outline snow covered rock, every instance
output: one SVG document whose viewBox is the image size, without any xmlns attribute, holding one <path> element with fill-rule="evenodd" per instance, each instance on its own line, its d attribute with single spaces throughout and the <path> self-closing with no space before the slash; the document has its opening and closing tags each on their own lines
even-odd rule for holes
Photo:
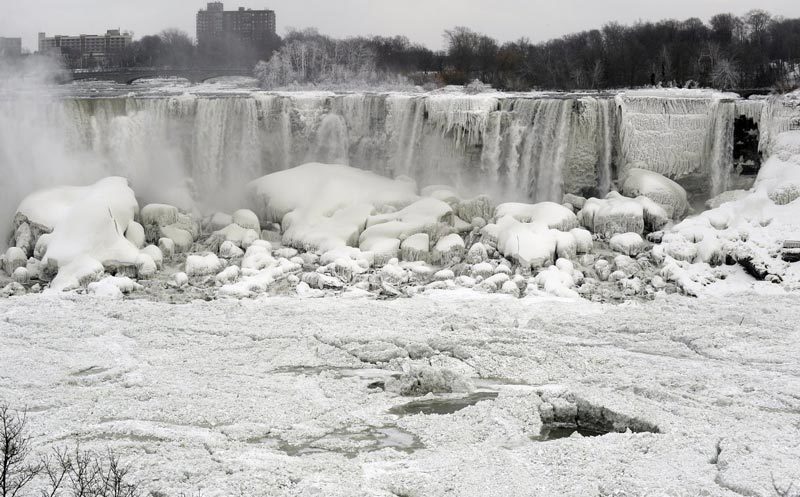
<svg viewBox="0 0 800 497">
<path fill-rule="evenodd" d="M 487 225 L 483 232 L 489 233 L 492 238 L 496 237 L 498 251 L 506 257 L 515 261 L 520 265 L 533 268 L 543 267 L 554 262 L 557 249 L 557 239 L 553 232 L 545 225 L 538 223 L 523 223 L 510 216 L 505 216 L 493 225 Z"/>
<path fill-rule="evenodd" d="M 185 286 L 189 283 L 189 278 L 187 274 L 183 272 L 178 272 L 173 275 L 173 282 L 176 287 L 181 288 Z"/>
<path fill-rule="evenodd" d="M 161 227 L 158 232 L 159 241 L 160 240 L 165 238 L 171 241 L 174 252 L 183 253 L 190 251 L 194 241 L 194 237 L 192 236 L 191 232 L 171 224 L 170 226 Z"/>
<path fill-rule="evenodd" d="M 23 251 L 28 256 L 33 254 L 35 243 L 34 237 L 30 225 L 26 222 L 21 222 L 15 230 L 14 239 L 15 246 Z"/>
<path fill-rule="evenodd" d="M 18 247 L 9 247 L 2 258 L 2 268 L 9 276 L 13 274 L 16 269 L 20 267 L 25 267 L 27 264 L 27 257 L 24 251 Z"/>
<path fill-rule="evenodd" d="M 463 257 L 465 250 L 465 242 L 458 234 L 451 234 L 440 239 L 434 247 L 433 254 L 433 262 L 442 265 L 450 264 L 459 260 Z"/>
<path fill-rule="evenodd" d="M 641 234 L 644 232 L 644 210 L 642 205 L 635 200 L 624 197 L 616 192 L 612 192 L 604 199 L 591 198 L 587 200 L 583 208 L 578 215 L 582 225 L 592 232 L 605 238 L 609 238 L 616 234 L 629 232 Z"/>
<path fill-rule="evenodd" d="M 186 274 L 190 277 L 205 276 L 215 274 L 218 272 L 223 265 L 217 256 L 217 255 L 209 253 L 204 255 L 191 255 L 187 257 L 185 268 Z"/>
<path fill-rule="evenodd" d="M 175 252 L 175 244 L 173 240 L 169 238 L 159 238 L 158 241 L 158 247 L 161 251 L 164 257 L 170 258 L 174 256 Z"/>
<path fill-rule="evenodd" d="M 430 247 L 430 236 L 426 233 L 417 233 L 406 238 L 400 245 L 400 255 L 402 260 L 407 261 L 423 261 L 427 262 L 431 260 Z"/>
<path fill-rule="evenodd" d="M 579 298 L 578 293 L 573 289 L 575 285 L 572 273 L 571 265 L 562 265 L 552 265 L 537 274 L 534 280 L 537 286 L 546 293 L 555 296 L 565 298 Z"/>
<path fill-rule="evenodd" d="M 146 253 L 142 252 L 138 256 L 135 264 L 138 278 L 145 279 L 153 277 L 156 273 L 158 268 L 156 263 L 152 257 Z"/>
<path fill-rule="evenodd" d="M 145 232 L 144 227 L 135 221 L 131 221 L 128 225 L 125 231 L 125 236 L 136 248 L 140 249 L 144 247 L 146 242 Z"/>
<path fill-rule="evenodd" d="M 222 240 L 222 243 L 229 242 L 233 243 L 234 245 L 243 249 L 247 249 L 251 244 L 260 238 L 260 231 L 243 227 L 237 223 L 233 223 L 220 230 L 216 231 L 211 235 L 218 237 Z"/>
<path fill-rule="evenodd" d="M 637 168 L 632 168 L 628 170 L 622 185 L 622 192 L 625 196 L 633 198 L 641 196 L 647 197 L 663 207 L 668 217 L 676 220 L 681 218 L 688 212 L 689 208 L 686 191 L 679 184 L 656 172 Z"/>
<path fill-rule="evenodd" d="M 141 250 L 141 253 L 145 254 L 150 257 L 155 264 L 159 270 L 163 265 L 163 254 L 161 250 L 158 246 L 153 245 L 149 245 Z"/>
<path fill-rule="evenodd" d="M 556 229 L 562 231 L 568 231 L 579 226 L 578 220 L 574 213 L 569 209 L 561 205 L 551 202 L 542 202 L 537 204 L 507 203 L 499 205 L 496 210 L 496 216 L 498 219 L 506 216 L 510 216 L 523 223 L 536 222 L 545 225 L 551 229 Z"/>
<path fill-rule="evenodd" d="M 244 251 L 231 241 L 227 240 L 221 244 L 219 250 L 219 256 L 226 259 L 232 259 L 236 258 L 243 257 Z"/>
<path fill-rule="evenodd" d="M 177 207 L 163 204 L 148 204 L 141 209 L 140 216 L 143 226 L 149 230 L 153 230 L 151 234 L 156 234 L 159 228 L 171 225 L 177 223 L 180 212 Z"/>
<path fill-rule="evenodd" d="M 456 209 L 457 216 L 465 221 L 472 223 L 477 219 L 485 220 L 494 218 L 495 214 L 495 207 L 491 198 L 485 194 L 472 199 L 466 200 L 462 200 L 458 205 Z"/>
<path fill-rule="evenodd" d="M 223 285 L 230 284 L 234 282 L 239 278 L 240 274 L 240 268 L 234 265 L 226 268 L 219 273 L 215 276 L 215 280 L 218 284 Z"/>
<path fill-rule="evenodd" d="M 124 232 L 133 220 L 138 208 L 134 193 L 129 187 L 126 178 L 110 177 L 84 187 L 60 187 L 40 191 L 26 197 L 18 207 L 18 214 L 53 230 L 48 238 L 46 251 L 43 257 L 58 268 L 59 276 L 53 281 L 51 288 L 70 289 L 83 284 L 96 276 L 99 265 L 101 275 L 103 266 L 114 267 L 135 266 L 139 253 L 139 249 L 124 236 Z"/>
<path fill-rule="evenodd" d="M 28 284 L 30 280 L 30 276 L 27 267 L 17 267 L 11 274 L 12 279 L 17 283 L 22 284 Z"/>
<path fill-rule="evenodd" d="M 108 276 L 97 282 L 90 283 L 87 287 L 89 293 L 99 297 L 114 298 L 122 298 L 123 294 L 131 293 L 143 287 L 128 277 L 120 277 Z"/>
<path fill-rule="evenodd" d="M 257 216 L 253 211 L 246 209 L 240 209 L 233 213 L 232 220 L 233 223 L 247 230 L 253 230 L 258 233 L 261 229 L 259 220 Z"/>
<path fill-rule="evenodd" d="M 281 223 L 284 230 L 283 240 L 286 245 L 304 249 L 325 251 L 346 245 L 355 246 L 369 216 L 383 207 L 404 207 L 416 201 L 415 185 L 411 182 L 386 178 L 364 170 L 339 165 L 311 163 L 268 175 L 254 181 L 248 185 L 249 194 L 260 218 L 265 222 Z"/>
<path fill-rule="evenodd" d="M 412 235 L 423 232 L 429 234 L 431 238 L 436 239 L 446 236 L 452 232 L 452 225 L 453 215 L 452 208 L 446 203 L 433 198 L 423 198 L 396 212 L 371 216 L 367 220 L 367 227 L 361 234 L 359 238 L 359 246 L 361 250 L 374 252 L 377 258 L 387 260 L 398 256 L 401 244 L 400 240 L 404 240 Z"/>
<path fill-rule="evenodd" d="M 576 242 L 576 250 L 578 254 L 586 254 L 590 253 L 593 249 L 593 244 L 594 246 L 592 235 L 589 231 L 580 228 L 576 228 L 569 231 L 571 235 L 572 235 Z"/>
<path fill-rule="evenodd" d="M 771 157 L 762 165 L 755 183 L 754 188 L 757 192 L 762 192 L 768 196 L 776 205 L 786 205 L 791 203 L 798 198 L 800 198 L 800 164 L 784 161 L 776 157 Z"/>
<path fill-rule="evenodd" d="M 572 194 L 564 194 L 562 201 L 563 203 L 571 205 L 575 210 L 579 211 L 585 206 L 586 198 Z"/>
<path fill-rule="evenodd" d="M 610 248 L 615 251 L 630 256 L 635 256 L 642 252 L 646 244 L 639 233 L 626 233 L 614 235 L 610 241 Z"/>
<path fill-rule="evenodd" d="M 97 281 L 101 278 L 104 273 L 104 267 L 98 260 L 88 255 L 81 255 L 64 265 L 60 265 L 56 276 L 50 284 L 50 290 L 56 292 L 68 291 L 77 289 L 83 287 L 92 282 Z"/>
<path fill-rule="evenodd" d="M 466 259 L 467 264 L 478 264 L 485 261 L 489 258 L 487 248 L 481 243 L 474 243 L 470 248 L 467 254 Z"/>
</svg>

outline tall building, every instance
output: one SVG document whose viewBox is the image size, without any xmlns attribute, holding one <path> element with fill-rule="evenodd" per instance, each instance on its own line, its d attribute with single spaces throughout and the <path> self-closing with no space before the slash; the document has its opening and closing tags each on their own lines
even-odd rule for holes
<svg viewBox="0 0 800 497">
<path fill-rule="evenodd" d="M 0 57 L 17 57 L 21 56 L 22 50 L 22 42 L 21 38 L 14 38 L 0 37 Z"/>
<path fill-rule="evenodd" d="M 253 46 L 257 46 L 272 42 L 276 35 L 276 19 L 275 12 L 271 10 L 252 10 L 241 7 L 234 11 L 225 11 L 223 2 L 212 2 L 207 4 L 207 9 L 198 11 L 196 28 L 198 45 L 203 45 L 215 42 L 228 42 L 232 40 L 244 41 Z"/>
<path fill-rule="evenodd" d="M 99 62 L 105 61 L 112 55 L 120 52 L 132 42 L 132 36 L 128 33 L 122 33 L 118 30 L 108 30 L 105 35 L 86 35 L 68 36 L 58 35 L 49 38 L 41 31 L 38 36 L 38 47 L 40 53 L 56 53 L 66 55 L 72 58 L 79 58 Z"/>
</svg>

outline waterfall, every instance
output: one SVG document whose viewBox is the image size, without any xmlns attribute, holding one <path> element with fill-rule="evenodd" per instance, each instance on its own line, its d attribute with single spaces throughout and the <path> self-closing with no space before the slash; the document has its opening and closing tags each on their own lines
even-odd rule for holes
<svg viewBox="0 0 800 497">
<path fill-rule="evenodd" d="M 142 200 L 190 206 L 199 199 L 219 206 L 240 203 L 241 185 L 257 177 L 310 161 L 347 164 L 391 177 L 408 176 L 421 185 L 449 184 L 467 195 L 488 193 L 504 200 L 560 202 L 564 192 L 603 196 L 612 189 L 617 175 L 632 167 L 643 167 L 679 180 L 690 175 L 699 176 L 709 192 L 718 193 L 727 189 L 730 174 L 733 120 L 743 114 L 760 124 L 762 150 L 767 151 L 777 132 L 798 127 L 793 108 L 787 108 L 782 100 L 744 101 L 713 93 L 629 92 L 610 97 L 522 94 L 493 94 L 471 95 L 447 91 L 427 93 L 387 93 L 257 92 L 233 95 L 129 96 L 113 98 L 65 98 L 36 103 L 36 111 L 19 111 L 11 100 L 0 101 L 1 110 L 9 116 L 25 114 L 22 126 L 58 145 L 59 154 L 82 168 L 68 167 L 65 182 L 83 182 L 114 173 L 128 177 Z M 0 160 L 39 163 L 34 150 L 10 154 L 22 140 L 12 125 L 4 127 Z"/>
<path fill-rule="evenodd" d="M 734 129 L 735 105 L 732 101 L 716 100 L 711 108 L 712 119 L 710 125 L 708 148 L 706 155 L 706 160 L 710 161 L 711 197 L 716 196 L 727 190 L 733 165 Z"/>
<path fill-rule="evenodd" d="M 340 164 L 349 165 L 348 129 L 344 118 L 337 114 L 328 114 L 323 119 L 319 126 L 316 136 L 314 149 L 312 155 L 308 158 L 311 161 L 335 164 Z"/>
</svg>

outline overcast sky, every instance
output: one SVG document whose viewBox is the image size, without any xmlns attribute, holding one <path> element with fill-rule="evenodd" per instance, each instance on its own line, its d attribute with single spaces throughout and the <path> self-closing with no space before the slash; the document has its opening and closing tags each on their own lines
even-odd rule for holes
<svg viewBox="0 0 800 497">
<path fill-rule="evenodd" d="M 240 0 L 226 2 L 226 9 L 232 10 L 239 6 L 262 9 L 269 8 L 276 11 L 279 35 L 289 27 L 315 26 L 323 33 L 339 36 L 367 34 L 403 34 L 434 49 L 442 48 L 442 31 L 457 25 L 463 25 L 505 41 L 526 37 L 534 41 L 540 41 L 576 31 L 598 27 L 611 20 L 630 23 L 640 20 L 698 17 L 704 20 L 719 12 L 742 14 L 753 8 L 760 8 L 785 17 L 800 17 L 800 0 Z M 2 0 L 4 4 L 0 18 L 0 36 L 22 36 L 25 47 L 35 50 L 37 33 L 41 31 L 53 34 L 104 33 L 106 29 L 117 28 L 133 31 L 137 37 L 158 32 L 166 27 L 179 27 L 195 37 L 195 14 L 206 2 L 189 0 Z"/>
</svg>

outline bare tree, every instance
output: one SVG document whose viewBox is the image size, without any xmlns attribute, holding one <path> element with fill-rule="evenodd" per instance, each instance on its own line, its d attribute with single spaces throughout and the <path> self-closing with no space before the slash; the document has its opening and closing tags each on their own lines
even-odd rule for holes
<svg viewBox="0 0 800 497">
<path fill-rule="evenodd" d="M 31 453 L 30 438 L 25 434 L 26 416 L 10 409 L 6 404 L 0 404 L 0 497 L 15 497 L 40 473 L 41 465 L 28 463 L 27 460 Z"/>
<path fill-rule="evenodd" d="M 738 85 L 740 78 L 740 74 L 734 62 L 724 58 L 717 61 L 712 73 L 712 80 L 715 87 L 721 89 L 730 89 L 734 88 Z"/>
</svg>

